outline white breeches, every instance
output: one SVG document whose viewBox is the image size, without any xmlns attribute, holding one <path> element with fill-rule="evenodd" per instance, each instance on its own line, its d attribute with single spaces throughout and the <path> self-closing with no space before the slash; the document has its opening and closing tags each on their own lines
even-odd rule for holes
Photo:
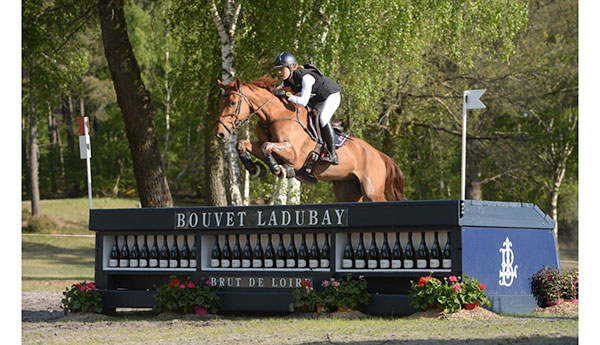
<svg viewBox="0 0 600 345">
<path fill-rule="evenodd" d="M 341 95 L 339 91 L 328 96 L 328 98 L 324 101 L 315 105 L 315 108 L 321 110 L 320 121 L 320 126 L 323 127 L 330 121 L 335 112 L 339 106 L 341 101 Z"/>
</svg>

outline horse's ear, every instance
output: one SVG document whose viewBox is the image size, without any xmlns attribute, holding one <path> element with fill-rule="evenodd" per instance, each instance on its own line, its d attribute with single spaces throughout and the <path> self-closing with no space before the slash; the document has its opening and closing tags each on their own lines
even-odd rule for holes
<svg viewBox="0 0 600 345">
<path fill-rule="evenodd" d="M 220 88 L 225 89 L 225 85 L 219 78 L 217 81 L 220 87 Z"/>
<path fill-rule="evenodd" d="M 238 90 L 239 90 L 242 84 L 242 83 L 240 78 L 236 76 L 235 83 L 237 91 Z"/>
</svg>

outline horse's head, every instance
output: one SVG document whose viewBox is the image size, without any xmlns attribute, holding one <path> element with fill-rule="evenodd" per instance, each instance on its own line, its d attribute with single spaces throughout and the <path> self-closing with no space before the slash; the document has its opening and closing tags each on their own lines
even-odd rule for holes
<svg viewBox="0 0 600 345">
<path fill-rule="evenodd" d="M 220 108 L 220 115 L 218 122 L 214 131 L 216 136 L 221 142 L 225 142 L 229 141 L 237 128 L 247 120 L 250 114 L 250 102 L 243 92 L 241 80 L 240 81 L 239 77 L 227 85 L 218 80 L 219 85 L 224 91 L 219 104 Z"/>
</svg>

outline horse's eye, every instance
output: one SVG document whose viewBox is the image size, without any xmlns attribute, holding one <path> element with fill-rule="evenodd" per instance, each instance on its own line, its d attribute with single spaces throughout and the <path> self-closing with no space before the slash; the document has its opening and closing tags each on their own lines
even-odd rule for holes
<svg viewBox="0 0 600 345">
<path fill-rule="evenodd" d="M 235 106 L 236 104 L 237 103 L 232 101 L 230 104 L 231 106 Z"/>
</svg>

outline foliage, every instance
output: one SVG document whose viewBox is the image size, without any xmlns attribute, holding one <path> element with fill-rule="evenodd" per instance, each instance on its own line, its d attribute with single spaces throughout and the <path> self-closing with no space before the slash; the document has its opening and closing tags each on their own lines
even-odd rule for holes
<svg viewBox="0 0 600 345">
<path fill-rule="evenodd" d="M 418 309 L 425 310 L 438 308 L 442 310 L 446 313 L 452 313 L 462 308 L 466 304 L 473 303 L 486 304 L 490 306 L 489 300 L 483 291 L 485 290 L 485 286 L 477 281 L 477 279 L 464 275 L 460 277 L 453 276 L 445 277 L 443 282 L 436 278 L 429 276 L 421 277 L 417 283 L 411 282 L 411 287 L 409 293 L 411 300 L 411 305 Z"/>
<path fill-rule="evenodd" d="M 345 280 L 337 280 L 334 278 L 322 282 L 323 291 L 318 291 L 311 287 L 309 281 L 303 281 L 300 287 L 293 290 L 292 294 L 294 301 L 289 306 L 290 311 L 302 311 L 306 312 L 313 311 L 319 306 L 323 307 L 323 310 L 327 312 L 333 312 L 341 308 L 361 309 L 370 303 L 370 295 L 367 291 L 367 282 L 362 275 L 357 279 L 353 279 L 350 273 Z"/>
<path fill-rule="evenodd" d="M 215 313 L 220 309 L 222 302 L 219 296 L 210 289 L 210 281 L 203 278 L 200 283 L 196 283 L 190 280 L 188 276 L 185 281 L 182 281 L 175 276 L 169 276 L 169 283 L 158 287 L 154 296 L 157 303 L 157 309 L 161 311 L 173 311 L 177 312 L 192 313 L 194 306 L 200 306 L 208 309 L 211 313 Z"/>
<path fill-rule="evenodd" d="M 316 310 L 317 305 L 321 303 L 321 297 L 316 289 L 315 291 L 309 281 L 302 281 L 301 286 L 293 290 L 292 293 L 294 300 L 289 306 L 289 310 L 293 312 L 297 311 L 306 312 L 311 312 Z"/>
<path fill-rule="evenodd" d="M 579 293 L 578 286 L 579 281 L 577 268 L 569 271 L 562 272 L 556 267 L 551 268 L 546 266 L 532 276 L 531 287 L 535 298 L 540 306 L 545 307 L 561 303 L 565 300 L 576 300 L 579 298 L 578 291 Z"/>
<path fill-rule="evenodd" d="M 30 213 L 22 212 L 22 219 L 24 224 L 22 228 L 23 233 L 52 233 L 58 230 L 58 224 L 50 217 L 43 215 L 36 217 L 31 216 Z"/>
<path fill-rule="evenodd" d="M 103 303 L 100 294 L 97 290 L 94 282 L 89 282 L 84 281 L 83 283 L 72 284 L 71 288 L 66 288 L 63 292 L 64 297 L 61 301 L 61 307 L 64 311 L 65 316 L 69 312 L 91 312 L 100 313 L 103 307 Z"/>
</svg>

